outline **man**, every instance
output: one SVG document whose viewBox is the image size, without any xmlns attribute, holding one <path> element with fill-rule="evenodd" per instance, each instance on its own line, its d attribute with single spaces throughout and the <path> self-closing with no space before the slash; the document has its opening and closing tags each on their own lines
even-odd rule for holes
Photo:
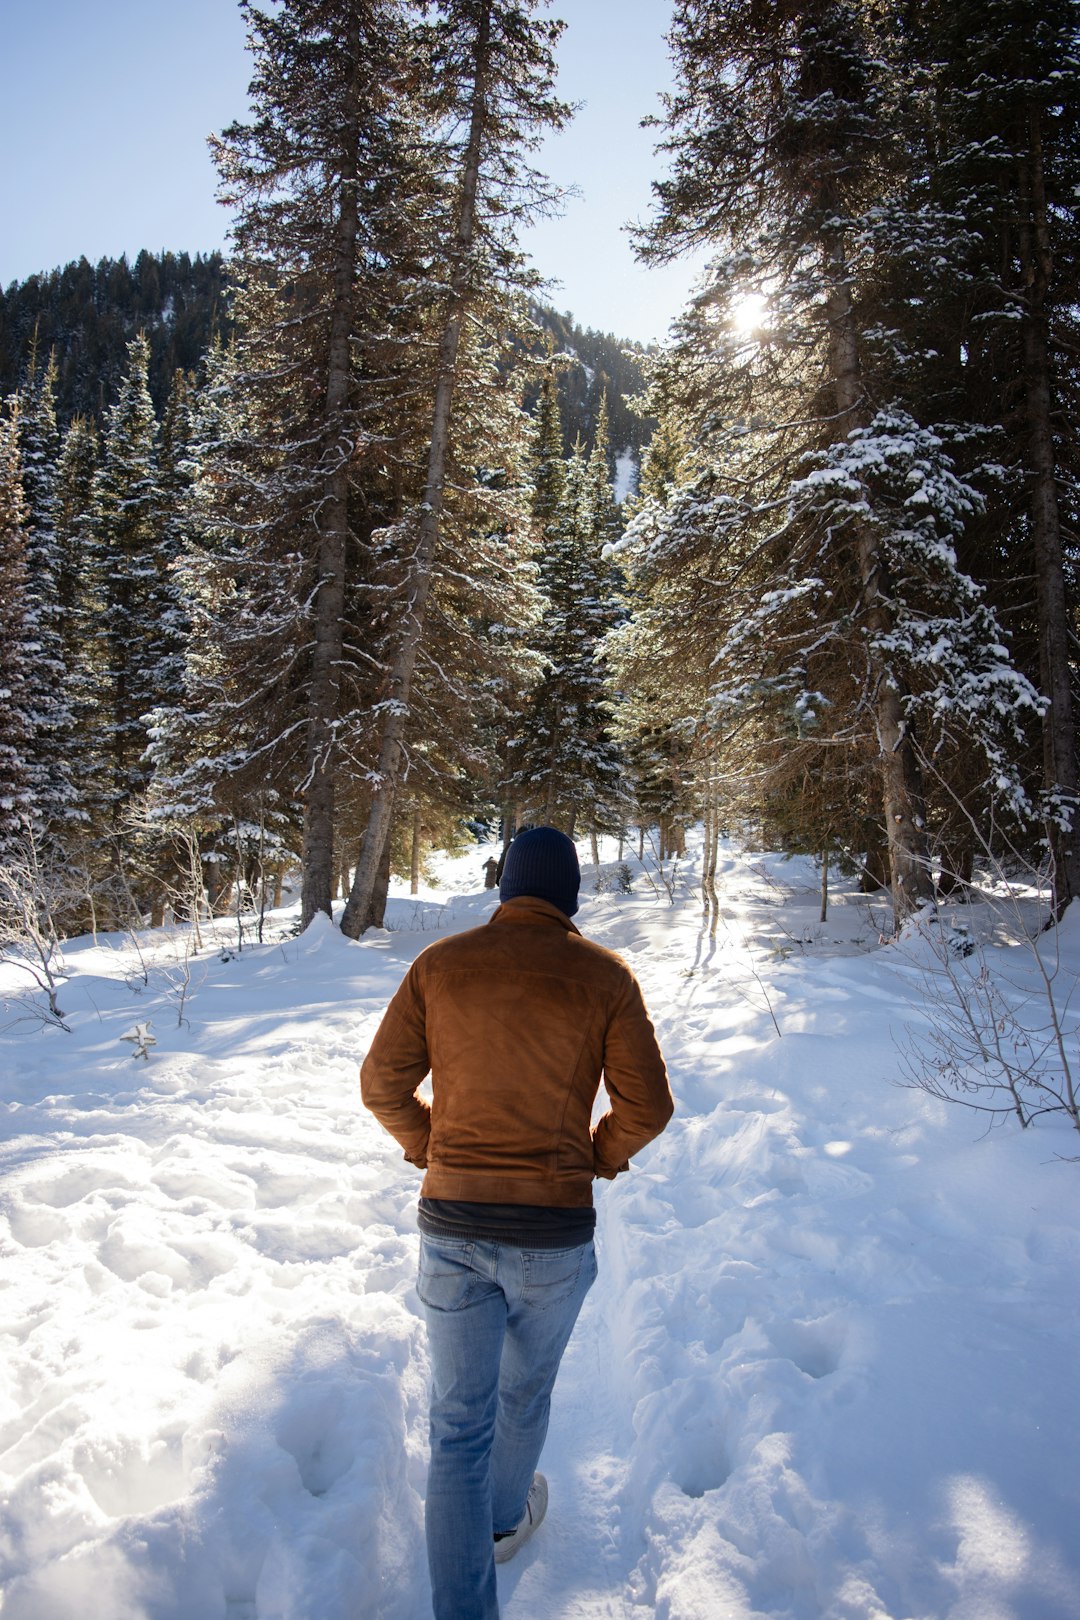
<svg viewBox="0 0 1080 1620">
<path fill-rule="evenodd" d="M 595 1277 L 593 1177 L 612 1178 L 667 1124 L 673 1107 L 663 1060 L 636 981 L 619 957 L 584 938 L 570 920 L 578 908 L 579 870 L 574 843 L 555 829 L 543 827 L 520 833 L 510 848 L 500 886 L 500 906 L 486 925 L 436 942 L 419 955 L 392 1000 L 361 1069 L 362 1100 L 403 1147 L 406 1159 L 425 1170 L 419 1209 L 421 1244 L 418 1287 L 428 1329 L 432 1374 L 426 1531 L 435 1620 L 498 1620 L 495 1565 L 511 1557 L 540 1524 L 547 1506 L 547 1483 L 535 1470 L 546 1435 L 552 1386 L 582 1302 Z M 590 1117 L 602 1075 L 611 1106 L 593 1129 Z M 430 1071 L 433 1097 L 431 1108 L 415 1093 Z"/>
</svg>

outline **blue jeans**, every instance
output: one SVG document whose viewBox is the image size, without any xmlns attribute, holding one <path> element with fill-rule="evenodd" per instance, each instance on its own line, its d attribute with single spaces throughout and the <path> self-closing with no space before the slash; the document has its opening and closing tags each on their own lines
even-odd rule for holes
<svg viewBox="0 0 1080 1620">
<path fill-rule="evenodd" d="M 498 1620 L 493 1534 L 512 1532 L 525 1514 L 526 1498 L 547 1433 L 551 1394 L 560 1360 L 597 1269 L 592 1241 L 571 1249 L 535 1250 L 494 1241 L 421 1236 L 418 1290 L 427 1325 L 432 1369 L 430 1424 L 431 1455 L 426 1506 L 426 1533 L 435 1620 Z"/>
</svg>

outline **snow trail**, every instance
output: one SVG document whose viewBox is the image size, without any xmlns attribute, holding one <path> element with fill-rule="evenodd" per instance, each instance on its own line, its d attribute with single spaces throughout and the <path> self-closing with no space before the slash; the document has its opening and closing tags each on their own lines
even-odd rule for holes
<svg viewBox="0 0 1080 1620">
<path fill-rule="evenodd" d="M 898 1086 L 894 1035 L 921 1017 L 919 950 L 873 949 L 880 919 L 840 885 L 828 925 L 816 923 L 816 878 L 808 864 L 725 851 L 716 937 L 703 923 L 692 858 L 668 888 L 639 872 L 634 894 L 584 892 L 581 927 L 623 954 L 640 976 L 671 1067 L 677 1117 L 626 1177 L 598 1188 L 600 1273 L 562 1366 L 543 1466 L 553 1488 L 547 1526 L 499 1576 L 504 1620 L 1066 1620 L 1079 1616 L 1076 1350 L 1080 1196 L 1068 1133 L 1053 1123 L 985 1136 L 965 1113 Z M 420 1620 L 430 1615 L 422 1541 L 427 1361 L 414 1290 L 416 1173 L 359 1105 L 356 1066 L 406 963 L 438 933 L 483 921 L 496 899 L 477 890 L 484 851 L 442 865 L 443 888 L 391 902 L 391 931 L 352 945 L 326 923 L 273 945 L 196 957 L 183 1025 L 177 1022 L 178 936 L 118 939 L 72 943 L 63 1000 L 72 1035 L 27 1025 L 1 1030 L 0 1246 L 3 1262 L 0 1452 L 2 1620 L 82 1620 L 89 1589 L 104 1620 Z M 158 1044 L 142 1064 L 120 1040 L 135 1019 L 151 1019 Z M 1064 929 L 1069 976 L 1080 970 L 1080 938 Z"/>
</svg>

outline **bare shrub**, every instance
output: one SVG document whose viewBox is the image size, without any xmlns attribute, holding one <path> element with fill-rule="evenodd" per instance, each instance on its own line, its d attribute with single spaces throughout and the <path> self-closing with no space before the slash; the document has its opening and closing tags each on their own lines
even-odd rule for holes
<svg viewBox="0 0 1080 1620">
<path fill-rule="evenodd" d="M 902 1083 L 985 1115 L 991 1124 L 1013 1118 L 1024 1128 L 1044 1114 L 1064 1114 L 1080 1132 L 1080 1099 L 1076 1090 L 1080 1063 L 1073 1004 L 1078 981 L 1062 967 L 1059 927 L 1046 929 L 1040 917 L 1030 915 L 1026 896 L 1041 887 L 1041 874 L 1032 871 L 1010 876 L 995 862 L 984 898 L 994 925 L 993 932 L 1019 953 L 1011 969 L 1004 951 L 980 939 L 972 923 L 949 927 L 939 917 L 923 916 L 910 923 L 898 946 L 922 942 L 918 999 L 929 1020 L 929 1029 L 909 1029 L 900 1042 Z"/>
<path fill-rule="evenodd" d="M 45 998 L 44 1006 L 31 994 L 14 997 L 25 1014 L 67 1030 L 59 1000 L 60 987 L 65 975 L 57 918 L 73 898 L 62 861 L 45 857 L 33 836 L 28 834 L 0 863 L 0 959 L 25 973 Z"/>
</svg>

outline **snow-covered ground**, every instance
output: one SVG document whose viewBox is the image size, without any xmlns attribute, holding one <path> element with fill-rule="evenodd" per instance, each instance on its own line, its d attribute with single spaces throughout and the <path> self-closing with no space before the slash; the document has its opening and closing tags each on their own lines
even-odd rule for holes
<svg viewBox="0 0 1080 1620">
<path fill-rule="evenodd" d="M 984 1133 L 976 1116 L 901 1086 L 895 1039 L 924 1019 L 930 955 L 920 944 L 877 946 L 882 910 L 842 890 L 822 927 L 811 866 L 725 849 L 716 935 L 703 926 L 693 853 L 668 888 L 636 867 L 633 893 L 583 891 L 582 930 L 622 952 L 641 979 L 668 1057 L 678 1110 L 669 1130 L 615 1183 L 598 1186 L 600 1274 L 562 1368 L 544 1466 L 553 1493 L 546 1527 L 499 1576 L 504 1620 L 1060 1620 L 1080 1616 L 1079 1406 L 1080 1139 L 1056 1119 Z M 426 1620 L 430 1613 L 422 1536 L 427 1358 L 414 1294 L 416 1173 L 359 1105 L 356 1065 L 406 964 L 437 933 L 482 922 L 496 902 L 480 888 L 483 850 L 441 865 L 441 887 L 391 901 L 389 930 L 351 944 L 325 922 L 294 939 L 275 916 L 272 943 L 236 950 L 231 928 L 186 966 L 182 932 L 71 943 L 60 1000 L 71 1033 L 3 1019 L 0 1153 L 0 1550 L 5 1620 Z M 1026 948 L 998 943 L 989 954 L 1018 997 L 1033 980 Z M 1066 920 L 1063 986 L 1080 968 L 1080 926 Z M 157 1042 L 143 1062 L 120 1037 L 148 1019 Z"/>
</svg>

